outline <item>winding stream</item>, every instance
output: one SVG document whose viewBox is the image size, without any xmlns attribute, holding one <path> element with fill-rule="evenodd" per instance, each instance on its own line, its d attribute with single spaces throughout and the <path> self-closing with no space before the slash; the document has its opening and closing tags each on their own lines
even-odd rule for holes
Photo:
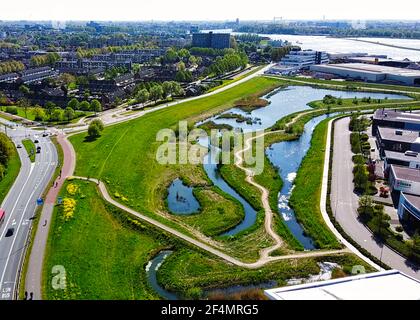
<svg viewBox="0 0 420 320">
<path fill-rule="evenodd" d="M 312 110 L 307 104 L 313 101 L 323 99 L 325 95 L 330 95 L 344 99 L 358 97 L 356 98 L 370 97 L 374 99 L 411 99 L 408 97 L 396 94 L 365 92 L 344 91 L 315 88 L 308 86 L 290 86 L 284 89 L 276 90 L 263 97 L 271 103 L 267 106 L 247 113 L 237 108 L 232 108 L 221 113 L 234 113 L 260 120 L 250 124 L 245 122 L 239 123 L 234 119 L 220 118 L 216 115 L 201 122 L 197 123 L 197 125 L 211 120 L 218 124 L 228 124 L 235 128 L 241 128 L 244 132 L 267 129 L 272 126 L 279 120 L 288 115 L 299 111 Z M 293 188 L 293 180 L 303 158 L 309 148 L 313 130 L 319 122 L 325 119 L 326 115 L 315 118 L 306 123 L 304 133 L 298 140 L 276 143 L 266 150 L 266 154 L 274 165 L 279 168 L 279 174 L 285 183 L 279 195 L 279 212 L 295 237 L 301 242 L 305 249 L 311 250 L 315 248 L 312 240 L 304 234 L 303 229 L 296 220 L 293 210 L 288 207 L 288 200 Z M 205 158 L 204 169 L 214 184 L 238 200 L 244 206 L 245 216 L 243 221 L 223 235 L 235 235 L 253 225 L 256 220 L 256 212 L 248 202 L 226 183 L 219 173 L 216 164 L 209 160 L 216 159 L 218 149 L 212 148 L 211 152 Z M 200 144 L 207 146 L 209 141 L 200 140 Z"/>
</svg>

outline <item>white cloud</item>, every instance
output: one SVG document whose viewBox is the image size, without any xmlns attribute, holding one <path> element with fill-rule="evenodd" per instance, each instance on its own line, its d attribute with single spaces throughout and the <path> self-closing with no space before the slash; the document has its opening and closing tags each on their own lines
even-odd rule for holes
<svg viewBox="0 0 420 320">
<path fill-rule="evenodd" d="M 420 4 L 419 0 L 402 0 L 391 4 L 384 0 L 354 0 L 345 2 L 336 0 L 317 0 L 313 1 L 303 0 L 298 1 L 266 0 L 209 0 L 205 1 L 195 0 L 129 0 L 107 1 L 101 0 L 73 0 L 69 1 L 47 0 L 2 0 L 0 12 L 0 19 L 9 20 L 25 19 L 40 20 L 187 20 L 233 20 L 237 18 L 244 20 L 271 20 L 274 16 L 286 19 L 322 19 L 325 15 L 325 19 L 395 19 L 420 20 Z"/>
</svg>

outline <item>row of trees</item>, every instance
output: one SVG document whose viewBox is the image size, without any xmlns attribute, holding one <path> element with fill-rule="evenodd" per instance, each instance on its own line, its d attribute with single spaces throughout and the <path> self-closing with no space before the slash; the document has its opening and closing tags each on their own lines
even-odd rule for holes
<svg viewBox="0 0 420 320">
<path fill-rule="evenodd" d="M 172 81 L 166 81 L 161 84 L 157 83 L 142 83 L 138 85 L 134 91 L 134 96 L 137 103 L 144 103 L 150 100 L 155 102 L 161 99 L 166 99 L 171 96 L 181 96 L 185 94 L 183 89 L 178 82 Z"/>
<path fill-rule="evenodd" d="M 79 102 L 76 98 L 72 98 L 66 106 L 74 110 L 91 111 L 97 113 L 97 112 L 101 112 L 103 108 L 102 107 L 101 102 L 96 99 L 92 100 L 89 104 L 89 102 L 85 100 L 81 102 Z"/>
<path fill-rule="evenodd" d="M 212 65 L 208 69 L 208 73 L 213 73 L 217 75 L 221 75 L 239 68 L 245 68 L 248 63 L 248 59 L 247 55 L 243 52 L 238 52 L 234 53 L 229 53 L 221 57 L 217 57 Z"/>
<path fill-rule="evenodd" d="M 9 61 L 0 62 L 0 75 L 15 72 L 17 72 L 25 69 L 25 68 L 24 64 L 21 61 L 11 60 Z"/>
<path fill-rule="evenodd" d="M 420 263 L 420 237 L 419 230 L 412 236 L 410 240 L 404 240 L 402 235 L 394 233 L 390 228 L 390 216 L 385 213 L 383 205 L 374 203 L 371 196 L 365 195 L 359 198 L 358 214 L 361 220 L 366 223 L 375 236 L 379 238 L 386 243 L 399 252 L 403 254 L 413 261 Z M 403 231 L 401 227 L 396 230 Z"/>
<path fill-rule="evenodd" d="M 11 156 L 12 155 L 14 146 L 10 140 L 4 133 L 0 133 L 0 180 L 1 180 L 5 177 L 7 167 Z"/>
<path fill-rule="evenodd" d="M 60 61 L 60 56 L 58 53 L 54 52 L 51 52 L 44 55 L 36 55 L 31 58 L 30 62 L 31 66 L 35 67 L 46 66 L 53 66 L 59 59 Z"/>
</svg>

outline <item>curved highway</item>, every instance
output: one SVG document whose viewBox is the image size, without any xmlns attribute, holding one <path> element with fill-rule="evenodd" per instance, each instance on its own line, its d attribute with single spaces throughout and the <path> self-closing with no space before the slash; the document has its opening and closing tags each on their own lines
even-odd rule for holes
<svg viewBox="0 0 420 320">
<path fill-rule="evenodd" d="M 16 298 L 16 290 L 23 259 L 27 245 L 33 218 L 37 207 L 37 200 L 42 194 L 50 180 L 57 164 L 57 152 L 49 137 L 42 137 L 42 132 L 29 129 L 19 125 L 0 119 L 0 122 L 6 123 L 12 127 L 7 129 L 8 136 L 17 144 L 21 144 L 22 148 L 17 149 L 21 160 L 21 167 L 20 172 L 12 187 L 1 205 L 6 213 L 5 219 L 3 223 L 0 227 L 0 300 L 11 300 Z M 21 141 L 26 138 L 34 140 L 38 138 L 39 142 L 37 145 L 41 146 L 41 152 L 36 155 L 35 163 L 31 163 Z M 13 235 L 8 235 L 8 229 L 13 229 Z"/>
</svg>

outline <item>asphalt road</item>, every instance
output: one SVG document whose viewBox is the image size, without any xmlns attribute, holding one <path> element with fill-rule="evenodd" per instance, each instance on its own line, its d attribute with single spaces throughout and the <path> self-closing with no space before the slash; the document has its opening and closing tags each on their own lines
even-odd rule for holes
<svg viewBox="0 0 420 320">
<path fill-rule="evenodd" d="M 350 118 L 346 117 L 335 122 L 334 133 L 334 142 L 332 172 L 331 197 L 331 208 L 337 220 L 346 233 L 354 240 L 374 256 L 382 261 L 389 266 L 415 278 L 420 279 L 420 272 L 419 268 L 411 264 L 403 257 L 388 247 L 383 245 L 375 240 L 371 232 L 357 219 L 358 197 L 353 191 L 354 187 L 352 180 L 353 176 L 352 171 L 353 167 L 350 140 L 350 132 L 348 129 Z"/>
<path fill-rule="evenodd" d="M 49 137 L 42 137 L 42 132 L 29 129 L 18 126 L 13 129 L 7 128 L 8 134 L 16 144 L 21 144 L 22 148 L 17 149 L 21 160 L 21 169 L 19 174 L 8 194 L 4 200 L 1 206 L 6 212 L 5 220 L 0 229 L 0 300 L 10 300 L 15 298 L 16 287 L 26 247 L 28 243 L 28 238 L 30 229 L 37 205 L 36 200 L 40 197 L 47 186 L 51 178 L 57 164 L 57 152 Z M 21 142 L 27 136 L 33 140 L 38 138 L 41 149 L 41 153 L 37 154 L 35 162 L 31 164 L 26 151 Z M 6 237 L 6 233 L 9 228 L 14 228 L 13 235 Z M 0 119 L 2 123 L 7 121 Z"/>
</svg>

